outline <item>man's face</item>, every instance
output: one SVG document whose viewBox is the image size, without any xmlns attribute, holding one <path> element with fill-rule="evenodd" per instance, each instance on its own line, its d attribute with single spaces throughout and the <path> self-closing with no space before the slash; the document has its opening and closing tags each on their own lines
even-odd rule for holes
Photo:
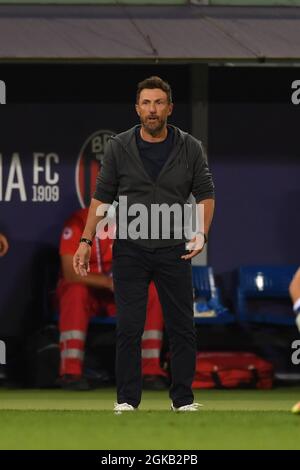
<svg viewBox="0 0 300 470">
<path fill-rule="evenodd" d="M 173 108 L 173 104 L 168 103 L 167 94 L 163 90 L 159 89 L 143 89 L 140 94 L 139 101 L 136 105 L 136 111 L 140 118 L 141 124 L 150 135 L 155 136 L 159 134 L 166 124 L 168 116 L 171 115 Z"/>
</svg>

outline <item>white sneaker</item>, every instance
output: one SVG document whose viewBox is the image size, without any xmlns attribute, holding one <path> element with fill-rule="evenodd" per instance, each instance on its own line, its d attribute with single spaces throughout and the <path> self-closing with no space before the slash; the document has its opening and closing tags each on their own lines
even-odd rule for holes
<svg viewBox="0 0 300 470">
<path fill-rule="evenodd" d="M 131 405 L 127 403 L 114 403 L 114 412 L 118 412 L 127 411 L 135 411 L 136 409 Z"/>
<path fill-rule="evenodd" d="M 192 404 L 181 406 L 177 408 L 172 404 L 171 405 L 171 410 L 177 412 L 194 411 L 198 411 L 200 407 L 204 406 L 203 405 L 198 403 L 192 403 Z"/>
</svg>

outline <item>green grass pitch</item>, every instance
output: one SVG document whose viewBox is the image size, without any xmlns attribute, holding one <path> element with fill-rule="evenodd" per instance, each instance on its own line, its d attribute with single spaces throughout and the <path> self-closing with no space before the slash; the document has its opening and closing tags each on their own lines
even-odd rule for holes
<svg viewBox="0 0 300 470">
<path fill-rule="evenodd" d="M 116 394 L 113 389 L 100 389 L 88 392 L 68 392 L 60 390 L 18 390 L 0 389 L 0 397 L 1 449 L 100 449 L 113 450 L 134 449 L 165 449 L 300 449 L 300 415 L 293 415 L 290 410 L 293 405 L 300 400 L 300 386 L 268 391 L 224 390 L 195 391 L 195 401 L 205 404 L 199 412 L 177 413 L 169 411 L 170 403 L 167 392 L 144 392 L 140 411 L 116 415 L 111 411 Z"/>
</svg>

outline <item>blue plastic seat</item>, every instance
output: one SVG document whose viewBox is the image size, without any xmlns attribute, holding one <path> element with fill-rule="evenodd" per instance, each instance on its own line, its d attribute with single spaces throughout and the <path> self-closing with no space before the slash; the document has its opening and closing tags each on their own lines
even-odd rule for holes
<svg viewBox="0 0 300 470">
<path fill-rule="evenodd" d="M 239 268 L 238 273 L 237 300 L 237 314 L 240 322 L 250 322 L 283 325 L 294 325 L 295 320 L 289 295 L 289 285 L 294 274 L 299 266 L 293 265 L 272 266 L 260 265 L 255 266 L 244 266 Z"/>
<path fill-rule="evenodd" d="M 215 284 L 215 280 L 213 270 L 213 268 L 209 266 L 193 266 L 192 268 L 194 295 L 194 319 L 196 324 L 226 324 L 233 323 L 235 320 L 234 315 L 222 304 L 219 291 Z"/>
</svg>

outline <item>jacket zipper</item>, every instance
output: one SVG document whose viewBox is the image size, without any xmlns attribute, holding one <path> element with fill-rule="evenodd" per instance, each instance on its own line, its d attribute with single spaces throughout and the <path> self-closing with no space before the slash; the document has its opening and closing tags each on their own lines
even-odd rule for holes
<svg viewBox="0 0 300 470">
<path fill-rule="evenodd" d="M 151 183 L 152 187 L 153 201 L 154 204 L 156 200 L 156 190 L 158 181 L 161 179 L 161 175 L 164 173 L 170 162 L 171 161 L 176 158 L 179 152 L 184 144 L 184 142 L 181 142 L 180 146 L 171 159 L 171 157 L 172 151 L 160 172 L 156 181 L 153 181 L 150 176 L 147 172 L 140 157 L 139 158 L 142 169 L 147 178 Z M 113 136 L 112 139 L 118 142 L 130 157 L 135 156 L 131 154 L 123 144 L 123 142 L 119 139 Z M 186 154 L 186 150 L 184 147 L 184 156 L 186 163 L 187 168 L 188 168 L 188 164 Z M 149 242 L 151 248 L 152 242 L 151 236 L 149 240 Z"/>
</svg>

